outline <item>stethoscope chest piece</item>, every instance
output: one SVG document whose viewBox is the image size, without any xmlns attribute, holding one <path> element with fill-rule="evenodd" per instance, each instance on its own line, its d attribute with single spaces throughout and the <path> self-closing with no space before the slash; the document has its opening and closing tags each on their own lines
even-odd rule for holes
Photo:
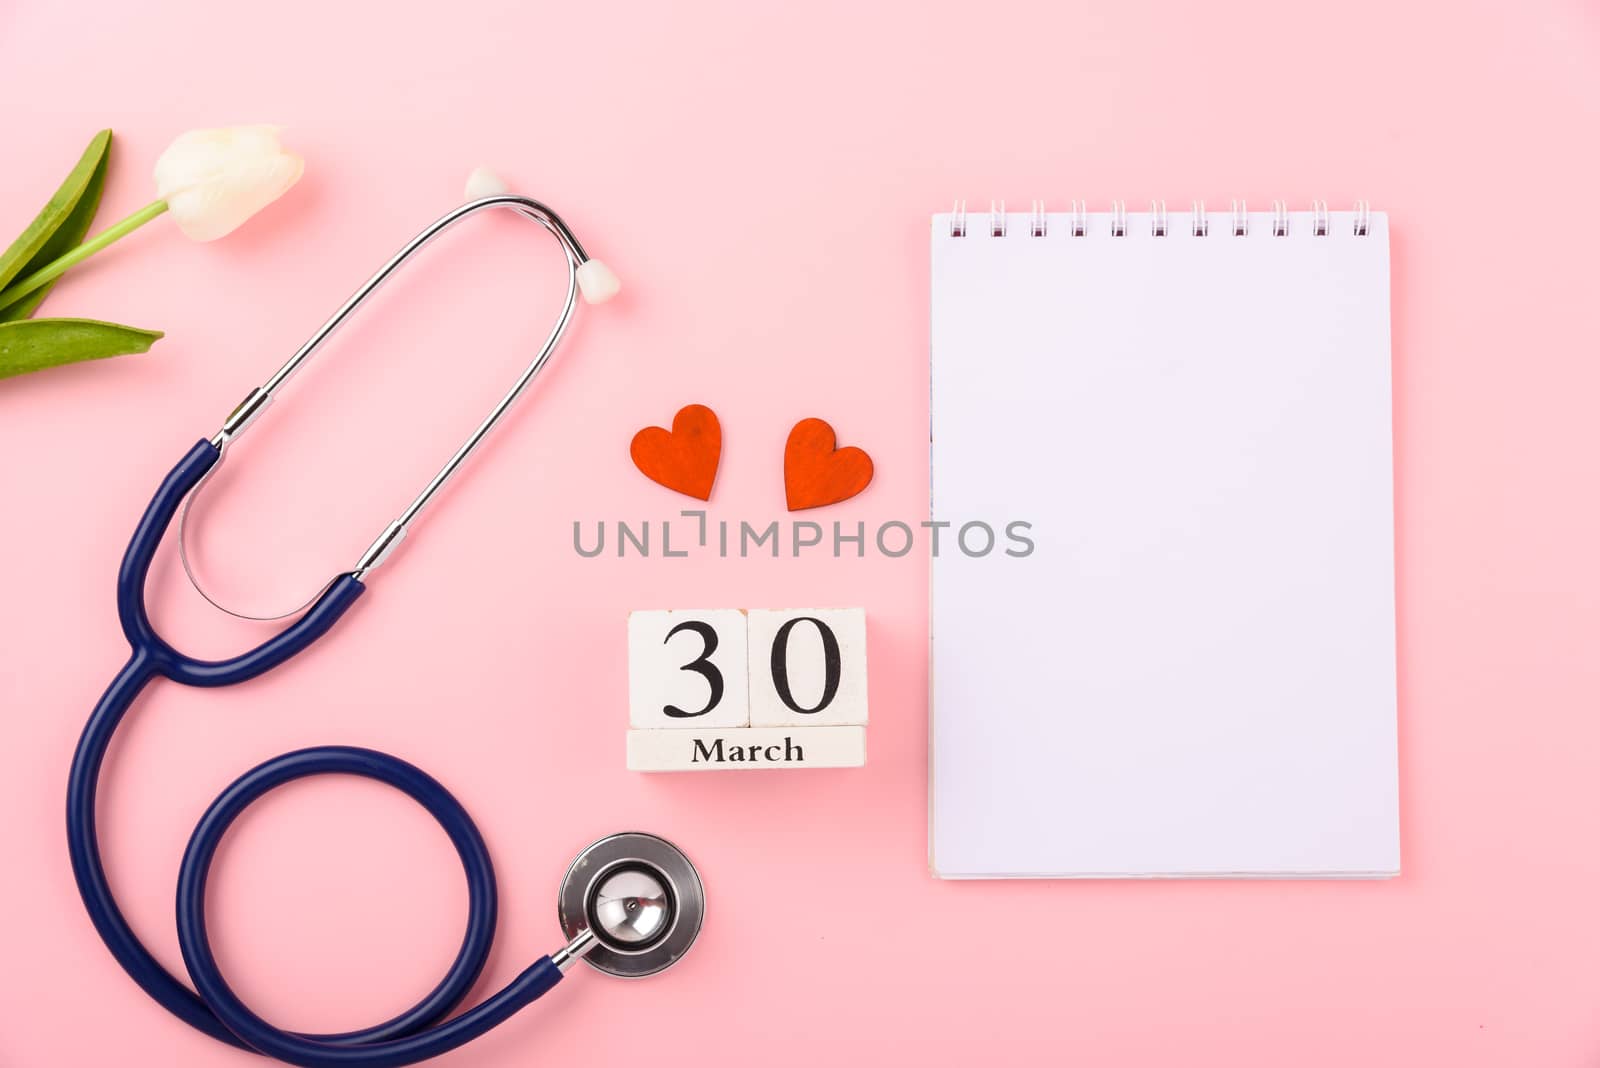
<svg viewBox="0 0 1600 1068">
<path fill-rule="evenodd" d="M 597 970 L 620 977 L 642 977 L 664 970 L 683 956 L 698 935 L 705 911 L 705 896 L 699 876 L 686 855 L 670 842 L 651 834 L 627 832 L 611 835 L 590 845 L 574 860 L 562 880 L 558 903 L 559 922 L 567 938 L 576 939 L 586 931 L 594 935 L 594 945 L 584 953 L 584 959 Z"/>
</svg>

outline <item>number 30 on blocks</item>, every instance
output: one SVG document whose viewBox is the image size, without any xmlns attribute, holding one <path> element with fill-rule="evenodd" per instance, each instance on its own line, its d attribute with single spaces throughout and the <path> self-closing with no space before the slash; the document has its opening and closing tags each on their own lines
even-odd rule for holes
<svg viewBox="0 0 1600 1068">
<path fill-rule="evenodd" d="M 774 767 L 858 767 L 864 765 L 867 687 L 865 612 L 859 608 L 825 609 L 687 609 L 632 612 L 628 624 L 630 727 L 627 742 L 627 767 L 641 771 L 735 770 Z"/>
</svg>

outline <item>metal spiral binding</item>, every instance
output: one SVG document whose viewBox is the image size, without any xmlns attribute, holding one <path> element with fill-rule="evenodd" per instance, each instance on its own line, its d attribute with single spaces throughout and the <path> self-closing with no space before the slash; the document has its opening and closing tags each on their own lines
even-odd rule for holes
<svg viewBox="0 0 1600 1068">
<path fill-rule="evenodd" d="M 1073 200 L 1069 210 L 1068 235 L 1083 238 L 1087 234 L 1090 213 L 1087 201 Z M 1311 234 L 1316 237 L 1327 237 L 1330 232 L 1331 218 L 1327 202 L 1319 199 L 1311 202 Z M 1246 199 L 1231 200 L 1229 233 L 1236 237 L 1248 236 L 1249 217 Z M 1049 230 L 1049 218 L 1044 200 L 1031 201 L 1028 233 L 1033 237 L 1047 237 Z M 994 237 L 1007 237 L 1008 222 L 1004 200 L 991 200 L 988 233 Z M 1154 237 L 1168 237 L 1169 223 L 1166 201 L 1157 199 L 1151 202 L 1151 232 Z M 1285 200 L 1273 200 L 1271 236 L 1282 237 L 1289 235 L 1290 214 Z M 966 200 L 957 199 L 953 205 L 949 222 L 950 237 L 966 237 L 968 233 Z M 1371 209 L 1368 200 L 1358 200 L 1354 206 L 1353 236 L 1364 237 L 1371 233 Z M 1127 235 L 1127 212 L 1124 200 L 1111 201 L 1109 234 L 1115 238 Z M 1209 237 L 1209 221 L 1203 199 L 1192 201 L 1191 234 L 1197 237 Z"/>
</svg>

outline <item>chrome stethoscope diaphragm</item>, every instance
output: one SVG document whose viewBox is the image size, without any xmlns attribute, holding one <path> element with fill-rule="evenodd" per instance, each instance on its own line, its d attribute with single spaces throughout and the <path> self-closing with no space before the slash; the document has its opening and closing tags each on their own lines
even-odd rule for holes
<svg viewBox="0 0 1600 1068">
<path fill-rule="evenodd" d="M 569 944 L 551 958 L 564 971 L 580 958 L 604 973 L 631 979 L 663 971 L 682 957 L 699 933 L 705 910 L 704 889 L 695 867 L 678 847 L 658 836 L 637 832 L 623 832 L 603 838 L 581 852 L 564 875 L 558 897 L 558 919 Z"/>
</svg>

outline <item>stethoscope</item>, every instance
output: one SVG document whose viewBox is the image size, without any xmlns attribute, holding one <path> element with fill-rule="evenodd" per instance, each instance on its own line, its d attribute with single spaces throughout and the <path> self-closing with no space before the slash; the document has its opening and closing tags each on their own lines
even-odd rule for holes
<svg viewBox="0 0 1600 1068">
<path fill-rule="evenodd" d="M 98 777 L 113 734 L 142 688 L 157 675 L 189 686 L 214 687 L 244 682 L 282 664 L 324 635 L 365 590 L 364 579 L 402 541 L 410 524 L 538 374 L 569 327 L 580 290 L 589 304 L 613 295 L 616 280 L 602 264 L 590 258 L 557 214 L 534 200 L 510 194 L 485 197 L 460 206 L 428 226 L 373 275 L 266 383 L 250 392 L 211 439 L 199 441 L 164 479 L 134 532 L 118 573 L 118 612 L 133 653 L 95 707 L 76 749 L 68 784 L 67 829 L 73 872 L 90 917 L 113 956 L 147 993 L 181 1020 L 218 1040 L 310 1068 L 398 1066 L 439 1055 L 485 1033 L 553 987 L 579 958 L 610 974 L 634 978 L 659 972 L 683 956 L 699 932 L 705 908 L 703 885 L 688 858 L 668 841 L 645 833 L 618 833 L 591 844 L 570 865 L 559 890 L 558 919 L 568 943 L 523 971 L 508 986 L 468 1011 L 449 1017 L 479 977 L 493 943 L 498 894 L 487 847 L 467 812 L 441 784 L 406 761 L 373 750 L 341 746 L 313 746 L 270 759 L 237 778 L 208 808 L 191 836 L 181 864 L 177 893 L 178 936 L 195 993 L 166 971 L 140 942 L 117 907 L 100 858 L 95 824 Z M 488 208 L 506 208 L 538 223 L 557 238 L 567 257 L 568 285 L 562 312 L 540 351 L 509 391 L 396 521 L 388 525 L 351 571 L 336 576 L 284 629 L 252 650 L 220 662 L 193 659 L 177 651 L 153 630 L 144 601 L 144 586 L 156 549 L 175 514 L 221 460 L 228 445 L 254 421 L 307 358 L 406 260 L 457 221 Z M 279 1030 L 255 1014 L 233 993 L 217 965 L 206 931 L 206 884 L 214 854 L 228 827 L 250 804 L 277 786 L 308 776 L 335 773 L 361 776 L 391 785 L 420 803 L 445 829 L 465 869 L 469 889 L 468 926 L 458 954 L 441 982 L 418 1004 L 386 1022 L 355 1032 L 313 1035 Z"/>
</svg>

